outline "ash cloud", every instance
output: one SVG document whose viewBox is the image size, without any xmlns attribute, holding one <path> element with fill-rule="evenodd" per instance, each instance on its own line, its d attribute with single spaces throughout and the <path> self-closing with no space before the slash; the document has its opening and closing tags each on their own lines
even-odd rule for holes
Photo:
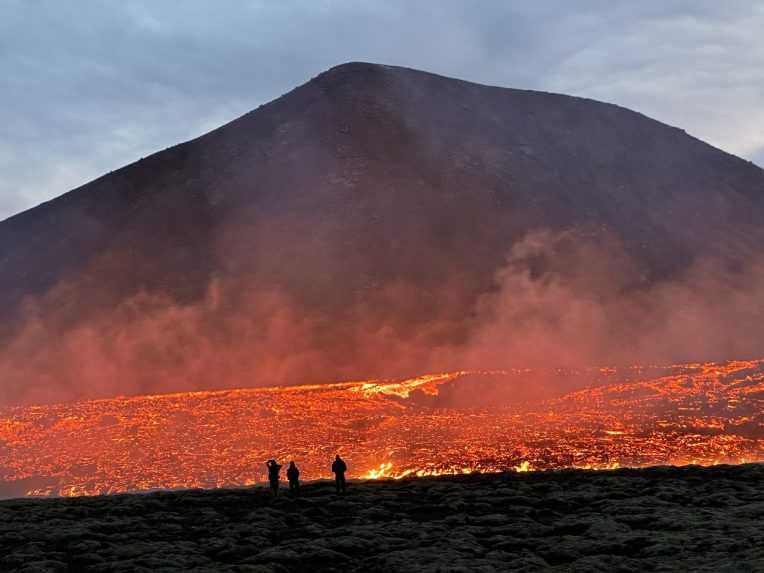
<svg viewBox="0 0 764 573">
<path fill-rule="evenodd" d="M 99 295 L 96 285 L 62 282 L 44 296 L 26 300 L 21 325 L 0 352 L 1 389 L 0 404 L 52 402 L 84 398 L 190 390 L 324 382 L 345 379 L 415 375 L 430 371 L 519 367 L 539 368 L 719 360 L 761 356 L 764 310 L 759 298 L 764 290 L 764 256 L 738 251 L 735 259 L 701 258 L 668 280 L 648 281 L 643 268 L 611 232 L 579 229 L 563 232 L 541 231 L 528 234 L 514 245 L 496 274 L 493 287 L 472 299 L 457 278 L 431 289 L 401 279 L 387 281 L 346 304 L 316 305 L 296 293 L 253 278 L 218 277 L 210 282 L 203 299 L 183 305 L 160 293 L 142 292 L 114 305 L 110 311 L 88 314 L 88 301 Z M 564 390 L 564 384 L 540 377 L 525 381 L 541 394 Z"/>
<path fill-rule="evenodd" d="M 644 269 L 620 247 L 617 237 L 607 234 L 582 241 L 571 233 L 558 234 L 541 232 L 529 235 L 512 250 L 507 265 L 498 274 L 499 292 L 481 297 L 478 303 L 478 326 L 470 340 L 467 361 L 470 365 L 513 362 L 526 366 L 581 366 L 638 363 L 666 363 L 754 357 L 761 354 L 762 321 L 764 312 L 760 299 L 764 286 L 764 257 L 739 251 L 735 260 L 710 257 L 698 259 L 682 272 L 668 280 L 647 283 Z M 544 270 L 534 270 L 540 263 Z"/>
</svg>

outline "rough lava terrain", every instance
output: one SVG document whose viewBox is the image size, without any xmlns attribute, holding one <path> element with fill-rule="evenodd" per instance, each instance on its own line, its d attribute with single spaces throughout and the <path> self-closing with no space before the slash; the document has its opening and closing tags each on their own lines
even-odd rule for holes
<svg viewBox="0 0 764 573">
<path fill-rule="evenodd" d="M 274 498 L 262 487 L 207 491 L 193 490 L 67 499 L 21 499 L 0 501 L 0 570 L 24 572 L 188 571 L 273 572 L 446 572 L 543 571 L 598 572 L 686 571 L 743 572 L 764 570 L 764 465 L 700 467 L 661 467 L 597 472 L 577 470 L 516 474 L 499 474 L 351 483 L 346 497 L 336 496 L 331 482 L 305 484 L 300 499 Z"/>
</svg>

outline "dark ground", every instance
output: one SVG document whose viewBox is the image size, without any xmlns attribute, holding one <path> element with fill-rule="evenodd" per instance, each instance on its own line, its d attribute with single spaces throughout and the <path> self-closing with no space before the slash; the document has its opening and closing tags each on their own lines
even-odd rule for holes
<svg viewBox="0 0 764 573">
<path fill-rule="evenodd" d="M 337 498 L 330 483 L 305 485 L 302 498 L 294 502 L 285 496 L 274 501 L 263 488 L 207 491 L 184 491 L 69 499 L 23 499 L 0 501 L 0 571 L 153 571 L 249 571 L 253 572 L 378 571 L 485 571 L 726 571 L 731 572 L 764 571 L 764 465 L 662 468 L 605 472 L 570 471 L 532 474 L 477 475 L 390 482 L 352 483 L 346 496 Z"/>
</svg>

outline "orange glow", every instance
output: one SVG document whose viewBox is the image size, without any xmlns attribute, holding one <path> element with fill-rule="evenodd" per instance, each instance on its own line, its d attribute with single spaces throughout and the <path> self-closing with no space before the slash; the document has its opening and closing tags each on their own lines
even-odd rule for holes
<svg viewBox="0 0 764 573">
<path fill-rule="evenodd" d="M 520 465 L 514 467 L 515 471 L 520 473 L 523 472 L 528 472 L 532 469 L 529 462 L 526 460 L 520 463 Z"/>
<path fill-rule="evenodd" d="M 371 397 L 378 394 L 397 396 L 403 398 L 409 398 L 412 391 L 419 389 L 426 394 L 433 395 L 437 395 L 438 391 L 437 386 L 446 382 L 452 381 L 469 373 L 465 371 L 460 372 L 424 375 L 419 377 L 398 382 L 382 381 L 374 381 L 364 382 L 359 385 L 354 385 L 349 388 L 351 391 L 360 393 L 367 397 Z"/>
<path fill-rule="evenodd" d="M 434 374 L 403 380 L 377 380 L 305 386 L 199 392 L 118 398 L 52 405 L 0 409 L 0 487 L 19 494 L 72 496 L 169 488 L 243 486 L 265 481 L 265 459 L 296 460 L 305 479 L 332 478 L 328 467 L 337 451 L 347 460 L 352 478 L 385 479 L 505 471 L 528 472 L 562 468 L 611 469 L 626 466 L 733 463 L 764 460 L 764 360 L 722 363 L 590 370 L 593 386 L 544 401 L 521 404 L 500 403 L 477 407 L 437 401 L 446 385 L 469 384 L 470 372 Z M 513 383 L 526 380 L 529 370 L 509 373 L 482 372 L 499 381 L 513 375 Z"/>
</svg>

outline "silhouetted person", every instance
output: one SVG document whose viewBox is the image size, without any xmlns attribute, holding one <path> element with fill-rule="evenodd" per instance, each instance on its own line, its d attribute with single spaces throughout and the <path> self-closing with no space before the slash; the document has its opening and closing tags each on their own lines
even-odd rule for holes
<svg viewBox="0 0 764 573">
<path fill-rule="evenodd" d="M 332 471 L 335 475 L 336 493 L 345 493 L 346 487 L 345 473 L 347 470 L 347 464 L 343 461 L 339 455 L 337 455 L 332 465 Z"/>
<path fill-rule="evenodd" d="M 286 474 L 289 482 L 289 490 L 290 496 L 299 496 L 299 478 L 300 472 L 296 465 L 295 465 L 294 461 L 290 461 Z"/>
<path fill-rule="evenodd" d="M 271 491 L 274 497 L 278 497 L 279 483 L 280 477 L 279 473 L 282 465 L 278 464 L 275 460 L 271 459 L 266 464 L 268 471 L 268 475 Z"/>
</svg>

